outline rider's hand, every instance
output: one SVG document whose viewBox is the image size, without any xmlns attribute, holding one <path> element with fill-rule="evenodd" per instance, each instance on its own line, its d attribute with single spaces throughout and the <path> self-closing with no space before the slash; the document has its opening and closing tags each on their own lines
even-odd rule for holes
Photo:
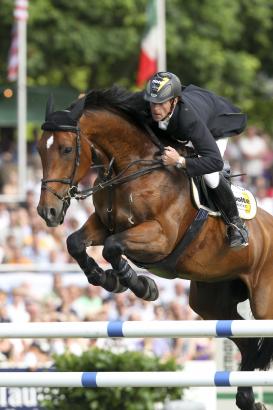
<svg viewBox="0 0 273 410">
<path fill-rule="evenodd" d="M 166 146 L 162 156 L 162 160 L 164 165 L 171 165 L 175 166 L 180 156 L 178 152 L 172 147 L 168 146 L 167 148 Z"/>
</svg>

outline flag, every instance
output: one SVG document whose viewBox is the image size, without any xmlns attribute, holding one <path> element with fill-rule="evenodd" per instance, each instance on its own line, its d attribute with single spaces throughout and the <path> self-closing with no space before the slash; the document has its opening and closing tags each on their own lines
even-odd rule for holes
<svg viewBox="0 0 273 410">
<path fill-rule="evenodd" d="M 18 63 L 19 65 L 18 56 L 18 20 L 27 20 L 28 16 L 28 0 L 15 0 L 14 16 L 15 20 L 13 25 L 12 32 L 12 36 L 8 59 L 8 71 L 7 76 L 9 81 L 16 81 L 18 74 Z"/>
<path fill-rule="evenodd" d="M 18 67 L 18 36 L 17 23 L 16 21 L 13 25 L 12 30 L 12 37 L 8 60 L 8 73 L 7 78 L 8 76 L 8 81 L 16 81 L 17 77 Z"/>
<path fill-rule="evenodd" d="M 139 64 L 138 68 L 136 84 L 141 87 L 153 74 L 157 72 L 158 66 L 158 45 L 157 34 L 158 30 L 157 19 L 157 11 L 156 0 L 148 0 L 147 9 L 147 25 L 145 33 L 141 43 L 141 50 L 139 60 Z"/>
</svg>

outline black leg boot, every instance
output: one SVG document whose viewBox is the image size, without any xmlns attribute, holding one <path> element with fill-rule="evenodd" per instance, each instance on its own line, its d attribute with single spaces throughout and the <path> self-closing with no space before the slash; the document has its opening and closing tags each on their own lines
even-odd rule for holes
<svg viewBox="0 0 273 410">
<path fill-rule="evenodd" d="M 210 190 L 211 194 L 216 206 L 218 207 L 222 214 L 225 222 L 228 226 L 227 231 L 229 246 L 233 248 L 237 248 L 244 247 L 248 245 L 248 231 L 246 226 L 241 219 L 239 215 L 235 199 L 233 193 L 229 184 L 227 180 L 221 175 L 219 185 L 215 188 Z"/>
</svg>

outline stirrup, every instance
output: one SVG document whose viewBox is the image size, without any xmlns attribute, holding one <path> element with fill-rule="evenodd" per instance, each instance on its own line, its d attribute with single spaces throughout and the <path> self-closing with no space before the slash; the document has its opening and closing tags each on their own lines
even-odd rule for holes
<svg viewBox="0 0 273 410">
<path fill-rule="evenodd" d="M 239 248 L 248 246 L 248 231 L 246 226 L 244 223 L 240 224 L 242 226 L 240 227 L 234 223 L 230 223 L 228 227 L 227 236 L 228 234 L 229 246 L 232 248 Z M 238 235 L 235 234 L 236 230 Z M 233 232 L 230 230 L 233 229 Z M 231 237 L 234 236 L 233 238 Z"/>
</svg>

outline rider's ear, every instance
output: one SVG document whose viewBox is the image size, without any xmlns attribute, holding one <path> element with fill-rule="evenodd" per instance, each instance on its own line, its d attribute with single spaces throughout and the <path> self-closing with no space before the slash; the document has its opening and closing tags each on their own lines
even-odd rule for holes
<svg viewBox="0 0 273 410">
<path fill-rule="evenodd" d="M 46 106 L 45 121 L 47 121 L 50 114 L 54 112 L 54 101 L 53 94 L 50 94 L 49 98 L 48 98 Z"/>
<path fill-rule="evenodd" d="M 84 107 L 85 101 L 85 97 L 79 98 L 71 110 L 69 114 L 70 118 L 74 120 L 78 120 L 79 118 L 82 114 Z"/>
</svg>

